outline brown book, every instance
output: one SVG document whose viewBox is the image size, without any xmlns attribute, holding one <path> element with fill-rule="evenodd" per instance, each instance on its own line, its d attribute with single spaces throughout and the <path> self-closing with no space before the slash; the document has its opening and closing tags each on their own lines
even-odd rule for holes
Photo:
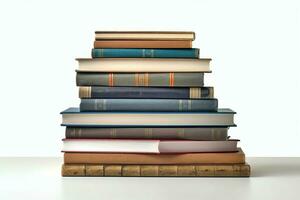
<svg viewBox="0 0 300 200">
<path fill-rule="evenodd" d="M 62 176 L 115 176 L 119 177 L 123 176 L 144 177 L 150 176 L 155 177 L 205 177 L 250 177 L 250 165 L 246 164 L 221 164 L 217 165 L 213 164 L 199 165 L 113 165 L 91 164 L 62 164 Z"/>
<path fill-rule="evenodd" d="M 173 165 L 182 164 L 245 164 L 245 156 L 242 150 L 239 147 L 238 152 L 214 153 L 195 153 L 173 154 L 147 154 L 125 153 L 64 153 L 64 164 L 76 164 L 80 163 L 93 164 L 100 164 L 98 163 L 107 164 L 175 164 Z"/>
<path fill-rule="evenodd" d="M 192 48 L 192 41 L 190 40 L 169 40 L 171 41 L 163 40 L 137 40 L 139 41 L 133 40 L 96 40 L 94 43 L 94 48 Z"/>
<path fill-rule="evenodd" d="M 95 39 L 98 40 L 194 40 L 195 38 L 195 34 L 194 32 L 182 31 L 96 31 L 95 34 Z"/>
</svg>

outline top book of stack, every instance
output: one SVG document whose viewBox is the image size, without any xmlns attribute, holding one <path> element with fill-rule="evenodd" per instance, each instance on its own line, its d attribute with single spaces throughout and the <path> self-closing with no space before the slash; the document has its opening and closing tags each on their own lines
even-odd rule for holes
<svg viewBox="0 0 300 200">
<path fill-rule="evenodd" d="M 147 31 L 123 32 L 95 31 L 95 37 L 94 48 L 192 48 L 192 42 L 195 38 L 195 32 L 169 32 L 163 31 L 159 32 Z"/>
</svg>

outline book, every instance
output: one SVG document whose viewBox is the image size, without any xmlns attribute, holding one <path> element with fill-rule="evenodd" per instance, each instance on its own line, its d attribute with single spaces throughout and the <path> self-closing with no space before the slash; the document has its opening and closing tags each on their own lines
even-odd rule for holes
<svg viewBox="0 0 300 200">
<path fill-rule="evenodd" d="M 231 152 L 215 153 L 194 153 L 172 154 L 152 154 L 130 153 L 69 153 L 64 153 L 64 164 L 76 164 L 80 163 L 89 164 L 141 164 L 141 165 L 146 164 L 172 164 L 176 165 L 193 164 L 245 164 L 245 155 L 241 149 L 239 148 L 237 152 Z"/>
<path fill-rule="evenodd" d="M 230 109 L 220 109 L 216 112 L 148 112 L 80 112 L 78 108 L 70 108 L 66 110 L 61 112 L 62 116 L 62 126 L 79 126 L 83 127 L 87 126 L 100 127 L 146 127 L 144 126 L 153 127 L 187 127 L 194 126 L 217 127 L 215 126 L 224 127 L 235 126 L 233 119 L 235 112 Z"/>
<path fill-rule="evenodd" d="M 158 58 L 97 58 L 93 59 L 87 58 L 76 59 L 79 63 L 79 67 L 77 71 L 82 72 L 203 72 L 211 72 L 209 64 L 212 59 L 174 59 L 166 58 L 162 59 Z"/>
<path fill-rule="evenodd" d="M 218 107 L 218 100 L 216 99 L 156 99 L 81 99 L 80 107 L 80 111 L 105 111 L 128 112 L 186 112 L 191 111 L 189 112 L 210 111 L 217 111 Z"/>
<path fill-rule="evenodd" d="M 89 164 L 63 164 L 61 172 L 62 176 L 70 177 L 75 176 L 85 176 L 100 177 L 104 176 L 131 177 L 192 177 L 249 177 L 251 169 L 250 170 L 250 165 L 246 163 L 247 164 L 220 164 L 216 165 L 214 164 L 198 165 L 192 164 L 194 165 L 117 165 Z"/>
<path fill-rule="evenodd" d="M 182 127 L 183 128 L 175 127 L 143 127 L 139 128 L 131 127 L 130 128 L 122 127 L 109 128 L 103 127 L 66 127 L 65 132 L 65 137 L 71 139 L 71 138 L 94 139 L 98 138 L 99 139 L 160 139 L 196 140 L 226 140 L 228 136 L 228 127 Z"/>
<path fill-rule="evenodd" d="M 147 87 L 202 87 L 204 84 L 204 73 L 172 73 L 174 72 L 168 73 L 98 73 L 100 72 L 94 73 L 85 72 L 83 73 L 77 72 L 76 78 L 76 82 L 77 86 L 132 86 L 136 87 L 140 86 Z"/>
<path fill-rule="evenodd" d="M 194 40 L 195 38 L 195 34 L 194 32 L 182 31 L 96 31 L 95 34 L 95 39 L 98 40 Z"/>
<path fill-rule="evenodd" d="M 180 88 L 146 87 L 113 87 L 91 86 L 80 86 L 79 89 L 79 98 L 93 98 L 91 99 L 97 98 L 108 99 L 112 98 L 116 99 L 120 98 L 145 99 L 192 99 L 213 98 L 214 95 L 213 87 L 189 88 Z"/>
<path fill-rule="evenodd" d="M 104 48 L 100 49 L 92 49 L 92 57 L 95 58 L 198 58 L 199 56 L 199 49 L 194 48 L 192 49 L 136 49 L 116 49 L 108 48 L 102 49 Z"/>
<path fill-rule="evenodd" d="M 202 141 L 180 140 L 169 140 L 131 139 L 63 139 L 63 145 L 62 152 L 87 152 L 91 153 L 95 152 L 104 153 L 165 153 L 190 153 L 194 152 L 198 153 L 209 152 L 233 152 L 237 151 L 237 144 L 239 140 L 212 141 Z"/>
<path fill-rule="evenodd" d="M 192 41 L 190 40 L 140 40 L 96 40 L 94 43 L 94 48 L 118 48 L 116 49 L 123 48 L 140 48 L 144 49 L 148 48 L 153 49 L 153 48 L 170 49 L 168 48 L 177 49 L 192 48 Z"/>
</svg>

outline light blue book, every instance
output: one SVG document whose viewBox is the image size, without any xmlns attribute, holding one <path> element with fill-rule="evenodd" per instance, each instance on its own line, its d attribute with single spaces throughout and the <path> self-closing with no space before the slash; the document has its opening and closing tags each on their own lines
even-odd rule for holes
<svg viewBox="0 0 300 200">
<path fill-rule="evenodd" d="M 103 49 L 92 49 L 92 57 L 95 58 L 198 58 L 199 56 L 199 49 L 195 48 L 187 49 L 112 49 L 107 48 Z"/>
</svg>

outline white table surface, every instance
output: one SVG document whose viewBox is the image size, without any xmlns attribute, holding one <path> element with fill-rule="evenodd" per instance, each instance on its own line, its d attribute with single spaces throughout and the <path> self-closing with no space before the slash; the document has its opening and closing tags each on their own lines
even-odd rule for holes
<svg viewBox="0 0 300 200">
<path fill-rule="evenodd" d="M 287 200 L 300 199 L 300 158 L 247 158 L 248 163 L 252 165 L 252 177 L 248 178 L 156 178 L 149 177 L 147 178 L 125 177 L 60 177 L 60 169 L 63 158 L 0 158 L 0 200 L 16 199 L 21 200 L 29 200 L 36 199 L 41 200 L 68 199 L 72 200 L 83 199 L 101 199 L 105 200 L 110 199 L 156 199 L 189 200 L 193 199 L 202 200 L 212 199 L 221 200 L 249 199 L 274 200 Z"/>
</svg>

